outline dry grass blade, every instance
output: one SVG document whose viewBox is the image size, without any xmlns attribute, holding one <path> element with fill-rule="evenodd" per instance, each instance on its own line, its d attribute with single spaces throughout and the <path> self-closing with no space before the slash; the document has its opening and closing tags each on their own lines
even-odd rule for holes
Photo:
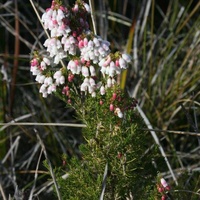
<svg viewBox="0 0 200 200">
<path fill-rule="evenodd" d="M 32 6 L 34 11 L 36 14 L 39 21 L 42 26 L 44 31 L 45 31 L 47 37 L 50 38 L 49 34 L 46 29 L 45 29 L 40 17 L 40 16 L 37 10 L 35 5 L 32 0 L 29 0 Z"/>
<path fill-rule="evenodd" d="M 35 132 L 42 148 L 44 154 L 48 164 L 52 179 L 53 179 L 53 181 L 56 191 L 58 199 L 59 200 L 61 200 L 62 199 L 60 194 L 58 186 L 55 175 L 53 171 L 53 169 L 50 161 L 47 154 L 45 146 L 40 137 L 36 129 L 34 129 Z"/>
<path fill-rule="evenodd" d="M 10 96 L 10 100 L 9 111 L 12 116 L 13 108 L 13 107 L 15 96 L 15 88 L 16 80 L 18 69 L 19 61 L 18 63 L 19 53 L 20 46 L 19 33 L 19 17 L 18 4 L 17 0 L 15 0 L 15 43 L 14 58 L 16 59 L 14 59 L 12 75 L 11 85 Z"/>
<path fill-rule="evenodd" d="M 31 117 L 36 114 L 34 113 L 29 113 L 31 114 L 27 114 L 14 119 L 10 122 L 8 123 L 0 123 L 1 126 L 4 126 L 0 128 L 0 131 L 3 131 L 4 130 L 9 126 L 21 120 L 23 120 Z"/>
<path fill-rule="evenodd" d="M 176 185 L 178 185 L 178 183 L 174 173 L 170 164 L 168 160 L 165 152 L 159 141 L 159 139 L 156 134 L 155 131 L 150 131 L 155 142 L 157 144 L 162 156 L 163 156 L 169 170 Z M 150 130 L 152 130 L 153 129 L 148 119 L 142 110 L 139 106 L 139 105 L 136 107 L 139 113 L 144 120 L 144 121 L 146 125 L 149 129 Z"/>
<path fill-rule="evenodd" d="M 94 4 L 93 0 L 89 0 L 89 4 L 91 11 L 90 9 L 92 22 L 94 34 L 97 35 L 96 25 L 95 20 L 96 22 L 94 12 Z"/>
<path fill-rule="evenodd" d="M 106 181 L 108 170 L 108 164 L 107 162 L 105 168 L 104 173 L 102 185 L 102 191 L 100 196 L 100 200 L 103 200 L 104 199 L 104 195 L 106 187 Z"/>
<path fill-rule="evenodd" d="M 143 130 L 150 131 L 159 132 L 163 133 L 162 132 L 175 134 L 184 135 L 196 136 L 200 136 L 200 133 L 198 132 L 190 132 L 180 131 L 166 130 L 152 129 L 141 129 Z"/>
<path fill-rule="evenodd" d="M 18 123 L 20 122 L 16 123 L 18 122 L 13 122 L 9 123 L 0 123 L 0 126 L 3 126 L 0 130 L 1 131 L 5 129 L 10 126 L 61 126 L 68 127 L 83 128 L 87 126 L 83 124 L 64 123 L 45 123 L 29 122 L 24 122 Z"/>
<path fill-rule="evenodd" d="M 33 198 L 33 194 L 36 186 L 36 182 L 38 177 L 38 172 L 39 166 L 41 159 L 43 151 L 42 149 L 41 149 L 37 164 L 35 172 L 34 181 L 31 191 L 29 197 L 30 200 Z"/>
<path fill-rule="evenodd" d="M 5 163 L 8 158 L 13 152 L 14 149 L 18 147 L 20 138 L 20 136 L 18 136 L 15 140 L 13 144 L 11 146 L 9 150 L 1 162 L 3 165 Z"/>
<path fill-rule="evenodd" d="M 1 184 L 0 182 L 0 189 L 1 195 L 3 199 L 3 200 L 7 200 L 5 193 Z"/>
</svg>

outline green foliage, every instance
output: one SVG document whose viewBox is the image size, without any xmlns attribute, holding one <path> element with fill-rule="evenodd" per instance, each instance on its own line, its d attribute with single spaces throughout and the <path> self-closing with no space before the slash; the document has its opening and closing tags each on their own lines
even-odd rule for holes
<svg viewBox="0 0 200 200">
<path fill-rule="evenodd" d="M 69 173 L 69 177 L 65 180 L 58 178 L 58 183 L 60 187 L 60 190 L 64 199 L 98 199 L 101 193 L 105 166 L 108 165 L 105 193 L 105 199 L 124 199 L 129 196 L 130 193 L 134 193 L 134 198 L 141 199 L 148 198 L 154 184 L 153 182 L 157 176 L 156 171 L 152 164 L 152 159 L 156 157 L 156 148 L 146 151 L 146 150 L 150 148 L 150 143 L 151 139 L 148 132 L 141 130 L 144 126 L 143 121 L 135 110 L 129 107 L 125 113 L 125 117 L 121 119 L 111 111 L 109 109 L 109 101 L 113 92 L 111 88 L 104 97 L 102 105 L 99 102 L 103 96 L 97 94 L 96 98 L 87 96 L 80 104 L 75 103 L 76 110 L 80 119 L 87 125 L 82 131 L 83 137 L 85 138 L 85 142 L 80 146 L 81 156 L 81 160 L 73 158 L 66 161 L 66 169 L 65 173 Z M 124 92 L 119 92 L 121 103 L 130 106 L 134 100 L 130 98 L 124 97 Z M 63 172 L 58 175 L 60 178 Z"/>
</svg>

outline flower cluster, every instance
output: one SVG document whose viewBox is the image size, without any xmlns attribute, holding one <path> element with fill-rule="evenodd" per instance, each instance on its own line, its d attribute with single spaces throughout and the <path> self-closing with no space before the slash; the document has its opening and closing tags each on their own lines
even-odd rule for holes
<svg viewBox="0 0 200 200">
<path fill-rule="evenodd" d="M 167 200 L 167 196 L 169 195 L 169 192 L 171 188 L 170 187 L 164 178 L 161 178 L 160 181 L 159 185 L 158 183 L 157 186 L 158 192 L 162 194 L 161 200 Z"/>
<path fill-rule="evenodd" d="M 46 30 L 49 31 L 50 35 L 48 39 L 44 43 L 44 47 L 46 47 L 46 55 L 40 56 L 36 53 L 31 61 L 31 71 L 36 77 L 36 81 L 41 84 L 40 91 L 44 97 L 46 97 L 54 92 L 57 92 L 57 88 L 61 88 L 62 94 L 68 98 L 68 102 L 71 102 L 70 90 L 72 90 L 69 83 L 73 83 L 77 87 L 80 92 L 96 97 L 97 93 L 101 95 L 106 95 L 106 91 L 110 88 L 114 88 L 117 83 L 116 78 L 121 72 L 123 69 L 127 69 L 128 65 L 131 61 L 130 57 L 128 55 L 117 52 L 114 54 L 111 53 L 108 41 L 103 40 L 100 36 L 95 35 L 89 28 L 87 20 L 87 16 L 90 11 L 88 4 L 78 0 L 72 8 L 66 8 L 57 0 L 53 0 L 51 5 L 42 16 L 42 21 Z M 121 118 L 124 117 L 119 107 L 113 108 L 111 103 L 110 110 L 113 110 L 115 114 Z M 59 70 L 60 62 L 62 67 Z M 101 77 L 100 81 L 97 77 Z"/>
</svg>

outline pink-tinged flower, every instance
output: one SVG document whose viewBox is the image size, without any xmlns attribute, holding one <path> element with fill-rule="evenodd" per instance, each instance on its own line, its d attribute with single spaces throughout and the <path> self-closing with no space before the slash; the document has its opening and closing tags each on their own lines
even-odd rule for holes
<svg viewBox="0 0 200 200">
<path fill-rule="evenodd" d="M 112 104 L 111 103 L 109 107 L 110 111 L 114 111 L 114 105 Z"/>
<path fill-rule="evenodd" d="M 122 58 L 120 58 L 119 61 L 120 68 L 125 69 L 127 68 L 127 65 L 124 59 Z"/>
<path fill-rule="evenodd" d="M 102 85 L 100 89 L 100 94 L 103 95 L 104 95 L 106 91 L 105 92 L 105 87 Z"/>
<path fill-rule="evenodd" d="M 108 56 L 105 61 L 103 65 L 104 66 L 106 67 L 107 66 L 111 63 L 111 58 L 112 57 Z"/>
<path fill-rule="evenodd" d="M 90 13 L 91 11 L 90 10 L 90 6 L 86 3 L 83 4 L 87 12 Z"/>
<path fill-rule="evenodd" d="M 46 65 L 50 65 L 51 63 L 51 62 L 48 58 L 44 57 L 43 60 L 46 64 Z"/>
<path fill-rule="evenodd" d="M 91 39 L 88 43 L 88 47 L 90 47 L 90 49 L 93 49 L 94 45 L 93 41 Z"/>
<path fill-rule="evenodd" d="M 101 105 L 103 105 L 103 101 L 101 99 L 99 103 Z"/>
<path fill-rule="evenodd" d="M 96 76 L 96 71 L 94 67 L 95 66 L 90 65 L 89 67 L 91 76 Z"/>
<path fill-rule="evenodd" d="M 106 41 L 103 41 L 102 44 L 103 49 L 107 52 L 110 50 L 109 47 L 110 43 Z"/>
<path fill-rule="evenodd" d="M 88 52 L 89 58 L 90 60 L 94 60 L 95 59 L 95 55 L 93 51 L 89 51 L 91 52 Z"/>
<path fill-rule="evenodd" d="M 109 89 L 112 85 L 112 80 L 113 79 L 109 78 L 107 80 L 107 86 Z"/>
<path fill-rule="evenodd" d="M 106 51 L 102 48 L 104 47 L 100 47 L 99 46 L 98 51 L 100 55 L 100 56 L 105 57 L 106 55 Z"/>
<path fill-rule="evenodd" d="M 110 63 L 110 66 L 107 68 L 109 69 L 108 74 L 110 77 L 114 77 L 116 70 L 115 64 L 112 60 Z"/>
<path fill-rule="evenodd" d="M 73 12 L 77 13 L 79 9 L 78 4 L 75 4 L 73 8 L 72 7 Z"/>
<path fill-rule="evenodd" d="M 61 77 L 62 76 L 62 72 L 59 70 L 60 71 L 56 71 L 53 76 L 54 79 L 57 79 Z"/>
<path fill-rule="evenodd" d="M 44 84 L 47 85 L 47 86 L 52 84 L 53 82 L 53 81 L 52 77 L 46 77 L 44 81 Z"/>
<path fill-rule="evenodd" d="M 111 80 L 111 84 L 114 85 L 116 84 L 116 81 L 113 77 Z"/>
<path fill-rule="evenodd" d="M 104 57 L 103 60 L 102 58 L 98 64 L 100 67 L 103 67 L 106 60 Z M 106 65 L 105 64 L 105 66 L 106 66 Z"/>
<path fill-rule="evenodd" d="M 46 68 L 46 64 L 43 60 L 40 64 L 41 70 L 45 70 Z"/>
<path fill-rule="evenodd" d="M 95 93 L 95 88 L 90 85 L 88 87 L 88 91 L 91 95 L 94 91 Z"/>
<path fill-rule="evenodd" d="M 62 21 L 65 17 L 63 12 L 60 8 L 59 10 L 58 8 L 57 13 L 56 19 L 59 25 L 62 25 Z"/>
<path fill-rule="evenodd" d="M 38 83 L 43 84 L 45 80 L 45 76 L 40 74 L 38 74 L 35 79 Z"/>
<path fill-rule="evenodd" d="M 83 40 L 83 45 L 85 48 L 88 44 L 88 40 L 89 39 L 85 38 Z"/>
<path fill-rule="evenodd" d="M 101 67 L 101 70 L 100 70 L 103 76 L 106 74 L 107 68 L 108 67 Z"/>
<path fill-rule="evenodd" d="M 91 94 L 92 97 L 96 97 L 96 92 L 93 91 Z"/>
<path fill-rule="evenodd" d="M 59 79 L 59 84 L 61 84 L 61 85 L 65 83 L 65 77 L 63 76 L 62 75 Z"/>
<path fill-rule="evenodd" d="M 68 64 L 67 69 L 71 70 L 72 74 L 76 74 L 77 72 L 77 66 L 76 62 L 75 62 L 72 60 L 70 60 Z"/>
<path fill-rule="evenodd" d="M 44 84 L 42 84 L 39 91 L 41 93 L 43 93 L 47 92 L 47 86 Z"/>
<path fill-rule="evenodd" d="M 100 41 L 96 38 L 94 38 L 93 41 L 96 47 L 99 47 L 100 45 Z"/>
<path fill-rule="evenodd" d="M 39 70 L 37 66 L 31 66 L 30 72 L 31 71 L 33 75 L 41 75 L 41 71 Z"/>
<path fill-rule="evenodd" d="M 80 89 L 82 92 L 86 92 L 88 87 L 88 84 L 87 84 L 83 82 L 81 85 Z"/>
<path fill-rule="evenodd" d="M 90 77 L 89 80 L 89 82 L 90 86 L 95 87 L 96 85 L 95 80 L 94 79 Z"/>
<path fill-rule="evenodd" d="M 127 54 L 122 54 L 122 58 L 128 63 L 132 62 L 131 61 L 131 57 Z"/>
<path fill-rule="evenodd" d="M 89 76 L 89 72 L 88 67 L 84 66 L 82 68 L 82 74 L 84 77 L 88 77 Z"/>
<path fill-rule="evenodd" d="M 115 112 L 119 118 L 123 118 L 123 114 L 120 109 L 121 108 L 117 108 L 116 107 Z"/>
<path fill-rule="evenodd" d="M 43 94 L 42 92 L 42 97 L 45 98 L 47 98 L 48 94 L 49 93 L 45 92 Z"/>
<path fill-rule="evenodd" d="M 53 94 L 51 93 L 56 91 L 56 85 L 53 84 L 51 85 L 47 88 L 47 93 L 49 94 Z"/>
<path fill-rule="evenodd" d="M 165 189 L 168 185 L 168 184 L 163 177 L 162 179 L 161 177 L 160 183 L 161 182 L 162 185 Z"/>
</svg>

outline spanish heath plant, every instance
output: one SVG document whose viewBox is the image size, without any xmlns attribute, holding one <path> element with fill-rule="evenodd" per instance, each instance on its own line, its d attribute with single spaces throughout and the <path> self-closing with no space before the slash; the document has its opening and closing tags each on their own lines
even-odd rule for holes
<svg viewBox="0 0 200 200">
<path fill-rule="evenodd" d="M 64 7 L 60 1 L 55 0 L 42 16 L 41 20 L 49 36 L 44 43 L 47 52 L 41 54 L 35 51 L 31 63 L 31 72 L 36 77 L 35 79 L 40 85 L 39 91 L 45 99 L 49 94 L 54 94 L 65 102 L 67 106 L 74 108 L 77 114 L 77 118 L 82 120 L 86 127 L 82 130 L 85 141 L 80 147 L 81 155 L 81 160 L 75 157 L 71 159 L 67 158 L 64 161 L 64 166 L 59 169 L 56 174 L 60 192 L 63 199 L 120 199 L 130 198 L 143 199 L 149 198 L 152 182 L 156 175 L 155 171 L 151 163 L 151 159 L 154 154 L 152 151 L 146 151 L 149 147 L 148 143 L 149 137 L 146 132 L 142 130 L 143 126 L 143 121 L 137 114 L 134 109 L 137 103 L 135 99 L 129 98 L 127 94 L 119 88 L 119 84 L 117 80 L 123 70 L 128 68 L 131 61 L 130 55 L 118 52 L 112 53 L 110 49 L 109 42 L 104 40 L 90 29 L 87 19 L 90 12 L 90 7 L 85 2 L 78 0 L 73 7 Z M 65 173 L 69 174 L 66 180 L 60 177 Z"/>
</svg>

